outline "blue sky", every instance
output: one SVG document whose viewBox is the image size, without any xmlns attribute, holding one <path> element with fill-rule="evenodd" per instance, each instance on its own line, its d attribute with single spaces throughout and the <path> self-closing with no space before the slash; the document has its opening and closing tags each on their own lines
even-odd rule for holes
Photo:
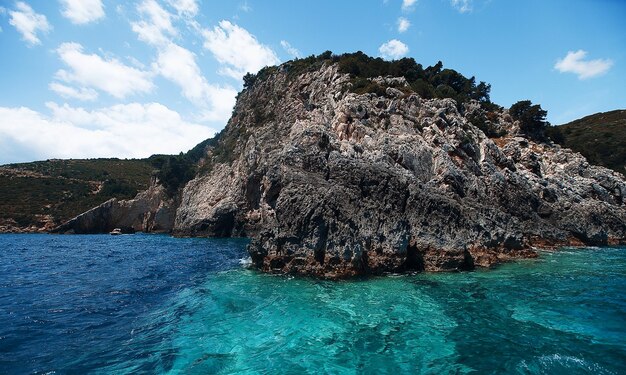
<svg viewBox="0 0 626 375">
<path fill-rule="evenodd" d="M 521 1 L 513 0 L 419 0 L 305 1 L 113 0 L 0 0 L 0 164 L 51 158 L 115 157 L 145 157 L 155 153 L 176 153 L 187 150 L 225 126 L 245 72 L 327 50 L 337 53 L 360 51 L 389 59 L 409 56 L 426 66 L 441 60 L 445 66 L 492 84 L 491 100 L 506 107 L 523 98 L 542 105 L 552 123 L 559 124 L 596 112 L 626 108 L 626 0 Z"/>
</svg>

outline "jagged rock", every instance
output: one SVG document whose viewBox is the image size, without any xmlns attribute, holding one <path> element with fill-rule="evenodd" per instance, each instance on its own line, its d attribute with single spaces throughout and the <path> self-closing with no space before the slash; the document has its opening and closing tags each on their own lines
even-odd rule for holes
<svg viewBox="0 0 626 375">
<path fill-rule="evenodd" d="M 469 122 L 451 99 L 427 100 L 389 90 L 388 96 L 357 95 L 341 89 L 349 78 L 338 73 L 336 66 L 328 65 L 290 81 L 280 72 L 241 94 L 226 133 L 242 135 L 234 147 L 235 158 L 230 165 L 217 165 L 209 175 L 197 178 L 185 187 L 174 230 L 177 234 L 253 236 L 249 249 L 253 261 L 261 270 L 334 277 L 408 270 L 459 270 L 491 265 L 510 258 L 533 256 L 532 245 L 606 244 L 624 241 L 626 212 L 622 197 L 625 184 L 621 176 L 606 169 L 588 165 L 581 156 L 551 144 L 540 144 L 521 136 L 503 137 L 497 144 Z M 515 135 L 516 126 L 505 112 L 497 119 Z M 250 114 L 259 107 L 272 116 L 262 122 Z"/>
<path fill-rule="evenodd" d="M 326 62 L 322 68 L 290 78 L 287 64 L 240 93 L 234 112 L 216 148 L 210 149 L 205 160 L 211 167 L 183 187 L 172 233 L 183 236 L 252 236 L 249 250 L 253 263 L 262 271 L 311 275 L 330 278 L 411 270 L 448 271 L 486 267 L 512 258 L 536 256 L 533 247 L 550 247 L 562 245 L 606 245 L 626 242 L 626 184 L 622 175 L 604 168 L 589 165 L 581 155 L 549 143 L 538 143 L 519 134 L 519 127 L 505 111 L 490 114 L 489 126 L 507 130 L 509 135 L 491 140 L 470 119 L 487 116 L 476 102 L 467 103 L 461 110 L 453 99 L 426 100 L 393 88 L 383 97 L 372 93 L 359 95 L 348 91 L 350 76 L 339 73 L 337 65 Z M 403 79 L 380 78 L 378 82 L 403 86 Z M 125 215 L 136 211 L 112 209 Z"/>
</svg>

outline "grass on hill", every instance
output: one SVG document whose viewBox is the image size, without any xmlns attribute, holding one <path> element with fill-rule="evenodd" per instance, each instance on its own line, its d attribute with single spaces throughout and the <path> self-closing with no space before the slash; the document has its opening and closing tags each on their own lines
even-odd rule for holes
<svg viewBox="0 0 626 375">
<path fill-rule="evenodd" d="M 12 219 L 21 227 L 40 224 L 39 215 L 50 215 L 55 224 L 59 224 L 83 212 L 112 198 L 126 199 L 134 197 L 138 192 L 147 188 L 154 168 L 147 160 L 135 159 L 128 160 L 116 159 L 71 159 L 69 160 L 50 160 L 27 163 L 5 165 L 0 167 L 0 223 Z"/>
<path fill-rule="evenodd" d="M 591 164 L 601 165 L 626 175 L 626 110 L 617 110 L 608 112 L 599 113 L 582 118 L 563 125 L 551 128 L 550 132 L 558 132 L 561 137 L 557 136 L 559 144 L 578 152 L 585 156 Z"/>
</svg>

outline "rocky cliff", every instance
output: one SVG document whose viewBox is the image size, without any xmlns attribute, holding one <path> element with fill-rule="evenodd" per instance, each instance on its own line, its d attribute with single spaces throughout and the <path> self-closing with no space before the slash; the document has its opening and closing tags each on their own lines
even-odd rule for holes
<svg viewBox="0 0 626 375">
<path fill-rule="evenodd" d="M 369 93 L 354 93 L 352 76 L 341 72 L 338 64 L 330 59 L 314 69 L 294 74 L 291 63 L 264 71 L 263 79 L 258 78 L 241 92 L 228 125 L 213 145 L 208 147 L 197 176 L 183 187 L 171 231 L 180 236 L 251 236 L 249 251 L 254 264 L 263 271 L 312 275 L 330 278 L 413 270 L 461 270 L 490 265 L 513 258 L 534 256 L 533 247 L 572 245 L 606 245 L 626 242 L 626 182 L 621 174 L 589 164 L 584 157 L 547 140 L 536 141 L 521 134 L 517 123 L 502 109 L 487 110 L 478 101 L 468 100 L 462 105 L 451 99 L 424 99 L 414 92 L 404 77 L 379 77 L 368 80 L 377 89 Z M 485 125 L 496 130 L 497 138 L 485 136 Z"/>
<path fill-rule="evenodd" d="M 113 198 L 75 217 L 63 224 L 51 230 L 52 233 L 77 234 L 108 233 L 118 227 L 124 232 L 131 233 L 137 231 L 160 233 L 168 233 L 172 230 L 177 206 L 176 200 L 170 197 L 162 186 L 153 182 L 148 189 L 138 194 L 135 198 L 128 200 L 121 200 Z"/>
</svg>

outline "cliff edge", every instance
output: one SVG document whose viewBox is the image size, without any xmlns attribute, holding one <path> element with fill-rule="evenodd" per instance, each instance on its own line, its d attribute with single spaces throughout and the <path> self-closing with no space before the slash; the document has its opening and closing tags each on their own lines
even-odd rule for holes
<svg viewBox="0 0 626 375">
<path fill-rule="evenodd" d="M 207 146 L 196 177 L 184 185 L 179 194 L 171 231 L 178 236 L 251 236 L 249 251 L 253 264 L 263 271 L 337 278 L 384 272 L 458 270 L 486 267 L 508 259 L 536 256 L 533 247 L 552 247 L 566 245 L 605 245 L 626 243 L 626 182 L 621 174 L 588 163 L 584 157 L 538 136 L 528 135 L 505 109 L 470 98 L 462 102 L 448 98 L 425 99 L 405 77 L 372 77 L 358 81 L 331 58 L 301 71 L 293 62 L 262 70 L 257 76 L 249 76 L 226 128 Z"/>
</svg>

